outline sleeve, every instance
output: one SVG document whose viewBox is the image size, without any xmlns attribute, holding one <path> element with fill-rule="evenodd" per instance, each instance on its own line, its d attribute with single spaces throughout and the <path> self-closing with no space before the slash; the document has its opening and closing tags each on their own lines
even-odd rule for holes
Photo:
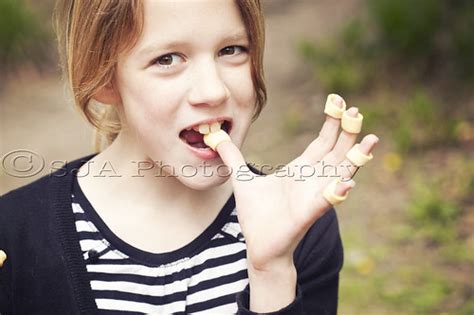
<svg viewBox="0 0 474 315">
<path fill-rule="evenodd" d="M 8 294 L 5 287 L 3 283 L 0 283 L 0 314 L 8 314 L 9 312 L 8 310 L 10 309 L 9 304 L 10 306 L 10 300 L 8 296 Z"/>
<path fill-rule="evenodd" d="M 337 313 L 339 278 L 339 273 L 342 268 L 343 262 L 343 249 L 339 231 L 338 222 L 334 208 L 332 208 L 312 226 L 298 246 L 295 251 L 294 258 L 295 265 L 297 269 L 297 278 L 296 297 L 294 301 L 285 307 L 277 311 L 263 314 L 272 315 L 284 315 L 288 314 L 295 315 L 301 314 L 322 315 L 332 315 Z M 244 291 L 237 293 L 238 314 L 246 314 L 253 315 L 262 313 L 256 313 L 249 310 L 249 284 Z"/>
<path fill-rule="evenodd" d="M 9 269 L 10 260 L 8 257 L 9 252 L 5 234 L 7 230 L 5 215 L 7 216 L 6 209 L 2 200 L 3 196 L 0 199 L 0 249 L 5 251 L 7 255 L 7 259 L 4 263 L 2 267 L 0 267 L 0 314 L 10 314 L 11 304 L 10 292 Z"/>
</svg>

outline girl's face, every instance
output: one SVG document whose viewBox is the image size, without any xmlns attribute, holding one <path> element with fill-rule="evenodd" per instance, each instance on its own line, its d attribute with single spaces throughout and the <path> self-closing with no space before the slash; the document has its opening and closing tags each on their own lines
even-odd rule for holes
<svg viewBox="0 0 474 315">
<path fill-rule="evenodd" d="M 251 60 L 247 50 L 249 43 L 245 28 L 234 0 L 144 0 L 144 27 L 142 35 L 133 49 L 119 57 L 116 73 L 115 85 L 121 99 L 120 114 L 126 139 L 130 139 L 127 151 L 163 166 L 163 171 L 175 176 L 184 184 L 195 189 L 203 189 L 223 183 L 227 180 L 229 171 L 218 156 L 214 158 L 197 153 L 180 135 L 187 128 L 209 119 L 226 120 L 231 129 L 229 133 L 232 141 L 240 148 L 250 126 L 256 98 L 251 75 Z"/>
</svg>

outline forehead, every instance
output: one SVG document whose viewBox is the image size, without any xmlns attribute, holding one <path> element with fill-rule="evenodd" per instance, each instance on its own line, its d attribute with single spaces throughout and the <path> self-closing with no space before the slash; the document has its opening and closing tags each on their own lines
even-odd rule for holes
<svg viewBox="0 0 474 315">
<path fill-rule="evenodd" d="M 153 49 L 153 47 L 166 45 L 168 43 L 198 43 L 204 45 L 211 44 L 224 39 L 233 39 L 238 40 L 246 38 L 245 26 L 242 21 L 238 7 L 234 0 L 144 0 L 144 22 L 142 34 L 134 50 L 140 52 L 140 54 L 146 53 L 147 48 Z"/>
</svg>

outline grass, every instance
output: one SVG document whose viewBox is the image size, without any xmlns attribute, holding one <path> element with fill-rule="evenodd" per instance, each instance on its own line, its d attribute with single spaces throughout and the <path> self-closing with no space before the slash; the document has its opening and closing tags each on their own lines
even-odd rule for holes
<svg viewBox="0 0 474 315">
<path fill-rule="evenodd" d="M 461 212 L 461 208 L 456 204 L 451 201 L 445 199 L 439 183 L 431 178 L 427 179 L 415 179 L 413 184 L 412 193 L 412 200 L 407 211 L 410 220 L 416 228 L 418 234 L 423 237 L 437 243 L 449 242 L 455 240 L 457 236 L 456 226 L 456 222 Z"/>
<path fill-rule="evenodd" d="M 412 314 L 433 314 L 447 297 L 451 291 L 451 289 L 446 279 L 430 266 L 402 266 L 384 275 L 376 281 L 377 293 L 381 299 L 392 305 L 396 308 Z"/>
</svg>

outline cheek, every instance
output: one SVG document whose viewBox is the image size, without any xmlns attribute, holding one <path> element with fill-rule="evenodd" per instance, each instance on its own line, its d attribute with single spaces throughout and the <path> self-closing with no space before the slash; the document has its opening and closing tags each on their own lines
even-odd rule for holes
<svg viewBox="0 0 474 315">
<path fill-rule="evenodd" d="M 256 95 L 253 83 L 251 74 L 250 67 L 247 67 L 241 71 L 233 73 L 232 75 L 228 77 L 227 84 L 230 88 L 232 94 L 235 99 L 240 107 L 245 110 L 250 110 L 254 107 L 256 100 Z"/>
<path fill-rule="evenodd" d="M 174 119 L 179 106 L 180 100 L 178 91 L 179 87 L 171 82 L 158 81 L 154 78 L 149 78 L 141 80 L 134 80 L 134 82 L 127 82 L 126 88 L 122 90 L 123 94 L 122 100 L 126 118 L 129 124 L 132 124 L 137 129 L 153 129 L 159 126 L 163 126 L 171 123 Z"/>
</svg>

